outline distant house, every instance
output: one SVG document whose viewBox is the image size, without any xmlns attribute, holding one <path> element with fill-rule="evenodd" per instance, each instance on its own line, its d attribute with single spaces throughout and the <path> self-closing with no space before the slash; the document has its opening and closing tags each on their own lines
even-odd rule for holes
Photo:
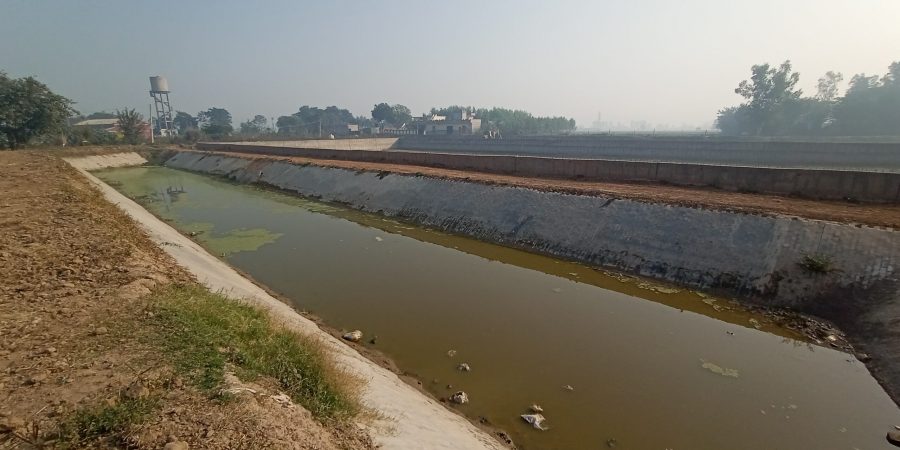
<svg viewBox="0 0 900 450">
<path fill-rule="evenodd" d="M 86 127 L 98 131 L 117 132 L 118 128 L 118 118 L 110 118 L 108 119 L 90 119 L 81 121 L 74 124 L 71 126 L 78 127 Z"/>
<path fill-rule="evenodd" d="M 455 134 L 466 135 L 470 135 L 478 133 L 481 127 L 481 119 L 475 117 L 472 113 L 463 110 L 446 116 L 434 114 L 426 115 L 416 120 L 416 127 L 418 134 L 429 135 L 450 135 Z"/>
<path fill-rule="evenodd" d="M 90 119 L 81 121 L 73 124 L 72 127 L 80 127 L 89 128 L 94 131 L 99 131 L 106 132 L 118 135 L 121 135 L 121 131 L 118 126 L 118 118 L 110 118 L 108 119 Z M 150 135 L 151 129 L 149 124 L 145 123 L 143 135 L 145 140 L 149 141 L 151 136 Z"/>
</svg>

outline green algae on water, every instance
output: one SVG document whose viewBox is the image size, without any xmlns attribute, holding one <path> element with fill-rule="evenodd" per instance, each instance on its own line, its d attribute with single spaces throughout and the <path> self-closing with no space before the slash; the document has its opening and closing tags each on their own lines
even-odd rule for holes
<svg viewBox="0 0 900 450">
<path fill-rule="evenodd" d="M 283 235 L 263 228 L 239 228 L 222 235 L 217 235 L 206 233 L 199 235 L 198 238 L 216 254 L 226 256 L 236 253 L 246 251 L 254 251 L 266 244 L 274 242 Z"/>
</svg>

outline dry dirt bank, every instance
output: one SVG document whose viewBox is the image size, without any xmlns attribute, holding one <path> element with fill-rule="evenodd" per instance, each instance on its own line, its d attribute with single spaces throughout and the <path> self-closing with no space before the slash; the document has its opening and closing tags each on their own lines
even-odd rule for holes
<svg viewBox="0 0 900 450">
<path fill-rule="evenodd" d="M 325 160 L 297 157 L 267 156 L 230 152 L 227 155 L 258 159 L 263 158 L 289 161 L 297 163 L 354 170 L 406 174 L 419 174 L 430 177 L 490 184 L 515 186 L 547 191 L 586 195 L 602 195 L 653 203 L 657 203 L 768 215 L 777 214 L 844 223 L 852 223 L 893 228 L 900 228 L 900 205 L 889 205 L 807 200 L 798 198 L 759 194 L 739 193 L 708 189 L 645 184 L 612 183 L 530 178 L 418 166 L 336 160 Z"/>
<path fill-rule="evenodd" d="M 48 152 L 0 152 L 0 253 L 0 448 L 34 448 L 36 444 L 51 444 L 40 448 L 126 446 L 137 448 L 162 448 L 171 433 L 195 448 L 370 448 L 367 434 L 353 426 L 324 427 L 301 407 L 285 408 L 267 394 L 276 394 L 263 379 L 253 386 L 259 395 L 243 396 L 232 402 L 217 402 L 184 383 L 160 350 L 138 338 L 150 319 L 143 297 L 154 286 L 175 282 L 193 283 L 192 276 L 142 233 L 133 221 L 110 203 L 73 168 Z M 157 396 L 161 405 L 115 440 L 68 443 L 59 439 L 60 426 L 84 409 L 114 407 L 127 399 L 141 399 Z"/>
</svg>

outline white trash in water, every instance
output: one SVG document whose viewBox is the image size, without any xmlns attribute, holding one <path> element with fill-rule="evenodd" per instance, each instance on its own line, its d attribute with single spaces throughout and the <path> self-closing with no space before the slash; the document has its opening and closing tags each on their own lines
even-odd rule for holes
<svg viewBox="0 0 900 450">
<path fill-rule="evenodd" d="M 543 431 L 547 429 L 547 428 L 543 426 L 543 422 L 545 421 L 545 417 L 543 415 L 535 413 L 536 414 L 525 414 L 521 415 L 521 418 L 531 425 L 536 429 Z"/>
<path fill-rule="evenodd" d="M 346 333 L 342 336 L 343 338 L 344 339 L 353 342 L 357 342 L 361 339 L 363 335 L 361 331 L 359 330 L 354 330 L 354 331 Z"/>
</svg>

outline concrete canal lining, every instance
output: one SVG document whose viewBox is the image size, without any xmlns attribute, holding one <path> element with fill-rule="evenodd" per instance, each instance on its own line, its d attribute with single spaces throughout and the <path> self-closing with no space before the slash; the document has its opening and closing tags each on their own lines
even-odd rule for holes
<svg viewBox="0 0 900 450">
<path fill-rule="evenodd" d="M 164 163 L 170 167 L 223 176 L 242 183 L 261 183 L 310 197 L 396 218 L 445 231 L 595 265 L 604 266 L 693 287 L 716 291 L 770 305 L 782 306 L 829 319 L 839 324 L 859 351 L 873 355 L 869 367 L 896 402 L 900 392 L 900 330 L 895 325 L 900 319 L 900 278 L 896 272 L 900 256 L 900 235 L 894 230 L 780 216 L 768 216 L 640 202 L 609 197 L 575 195 L 504 186 L 493 186 L 417 176 L 355 171 L 289 163 L 285 161 L 196 152 L 177 152 Z M 806 263 L 810 258 L 826 260 L 828 266 L 812 271 Z"/>
<path fill-rule="evenodd" d="M 150 238 L 212 290 L 221 291 L 230 297 L 242 299 L 267 310 L 287 326 L 302 333 L 317 337 L 327 346 L 338 364 L 367 381 L 363 394 L 364 404 L 378 413 L 379 417 L 363 423 L 379 446 L 386 449 L 504 449 L 500 443 L 462 417 L 449 411 L 437 402 L 404 382 L 395 374 L 370 361 L 342 342 L 322 330 L 314 323 L 267 293 L 220 260 L 136 203 L 96 178 L 86 171 L 108 167 L 119 167 L 146 163 L 136 152 L 66 159 L 70 164 L 77 169 L 101 191 L 107 200 L 117 205 L 137 222 Z"/>
</svg>

